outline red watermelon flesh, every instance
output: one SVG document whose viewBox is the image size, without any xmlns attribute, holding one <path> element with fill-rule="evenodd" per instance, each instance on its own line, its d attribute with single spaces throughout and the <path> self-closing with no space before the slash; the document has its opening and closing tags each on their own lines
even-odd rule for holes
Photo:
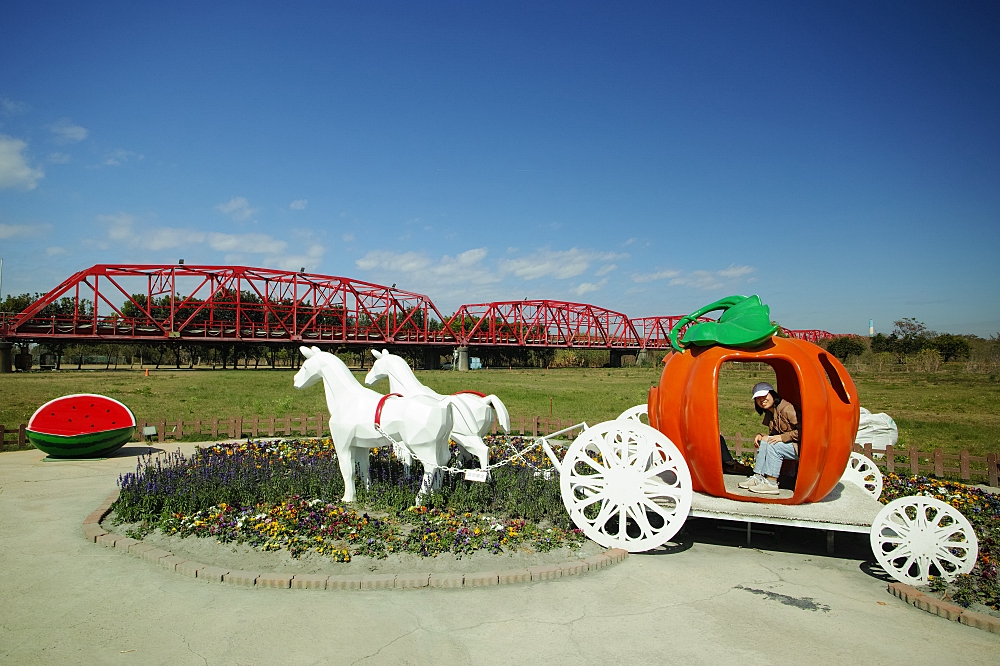
<svg viewBox="0 0 1000 666">
<path fill-rule="evenodd" d="M 125 405 L 115 400 L 104 396 L 92 394 L 78 394 L 60 397 L 41 406 L 30 419 L 27 429 L 35 432 L 69 437 L 86 434 L 97 433 L 136 426 L 134 415 Z"/>
</svg>

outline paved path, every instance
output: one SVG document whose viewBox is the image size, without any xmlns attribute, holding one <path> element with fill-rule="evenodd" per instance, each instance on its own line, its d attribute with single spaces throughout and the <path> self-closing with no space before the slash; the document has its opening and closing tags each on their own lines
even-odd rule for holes
<svg viewBox="0 0 1000 666">
<path fill-rule="evenodd" d="M 920 612 L 886 593 L 884 584 L 859 570 L 859 561 L 695 542 L 690 548 L 671 554 L 637 555 L 609 569 L 570 579 L 483 589 L 349 592 L 249 589 L 202 582 L 165 571 L 148 562 L 85 541 L 80 522 L 113 490 L 119 473 L 134 469 L 134 456 L 91 462 L 42 462 L 40 451 L 0 453 L 0 664 L 547 664 L 851 664 L 996 664 L 1000 658 L 1000 637 Z"/>
</svg>

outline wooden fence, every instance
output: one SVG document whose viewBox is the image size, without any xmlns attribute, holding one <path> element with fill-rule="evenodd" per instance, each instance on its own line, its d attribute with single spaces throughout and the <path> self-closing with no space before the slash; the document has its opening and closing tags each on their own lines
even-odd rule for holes
<svg viewBox="0 0 1000 666">
<path fill-rule="evenodd" d="M 16 428 L 12 429 L 0 424 L 0 451 L 4 450 L 19 449 L 29 446 L 26 437 L 26 424 L 21 424 Z"/>
<path fill-rule="evenodd" d="M 135 437 L 135 441 L 143 441 L 143 428 L 152 425 L 156 430 L 155 441 L 161 444 L 188 438 L 202 438 L 210 440 L 284 436 L 329 436 L 328 415 L 321 412 L 312 415 L 304 413 L 293 416 L 215 417 L 189 420 L 179 419 L 140 420 Z M 928 452 L 918 450 L 916 446 L 903 449 L 888 446 L 883 456 L 873 455 L 871 443 L 853 448 L 870 458 L 886 473 L 917 475 L 924 473 L 940 478 L 957 478 L 964 481 L 985 480 L 991 486 L 998 487 L 998 454 L 990 453 L 984 456 L 972 456 L 966 449 L 956 454 L 945 453 L 940 447 Z M 580 422 L 580 420 L 538 416 L 532 417 L 512 418 L 511 435 L 536 436 L 552 433 Z M 0 450 L 13 450 L 30 446 L 25 435 L 26 424 L 12 430 L 0 424 Z M 753 437 L 743 437 L 738 431 L 733 437 L 727 437 L 727 442 L 735 457 L 754 452 Z M 495 422 L 491 432 L 498 432 Z"/>
</svg>

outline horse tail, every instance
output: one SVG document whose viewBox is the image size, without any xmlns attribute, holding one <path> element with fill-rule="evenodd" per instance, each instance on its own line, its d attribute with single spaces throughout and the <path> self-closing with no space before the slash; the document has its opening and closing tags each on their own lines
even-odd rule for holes
<svg viewBox="0 0 1000 666">
<path fill-rule="evenodd" d="M 483 401 L 491 406 L 496 413 L 498 421 L 504 432 L 509 432 L 510 428 L 510 419 L 508 411 L 503 402 L 495 395 L 491 394 L 484 397 Z"/>
</svg>

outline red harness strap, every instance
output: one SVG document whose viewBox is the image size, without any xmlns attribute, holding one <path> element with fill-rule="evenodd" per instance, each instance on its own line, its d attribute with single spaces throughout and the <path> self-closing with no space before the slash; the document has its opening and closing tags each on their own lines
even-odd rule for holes
<svg viewBox="0 0 1000 666">
<path fill-rule="evenodd" d="M 393 397 L 404 397 L 400 394 L 396 393 L 389 393 L 381 397 L 376 407 L 374 421 L 375 425 L 380 426 L 381 413 L 384 405 L 388 398 Z"/>
<path fill-rule="evenodd" d="M 461 390 L 450 395 L 468 394 L 472 394 L 477 396 L 481 398 L 485 398 L 486 396 L 485 394 L 477 391 L 471 390 Z"/>
</svg>

